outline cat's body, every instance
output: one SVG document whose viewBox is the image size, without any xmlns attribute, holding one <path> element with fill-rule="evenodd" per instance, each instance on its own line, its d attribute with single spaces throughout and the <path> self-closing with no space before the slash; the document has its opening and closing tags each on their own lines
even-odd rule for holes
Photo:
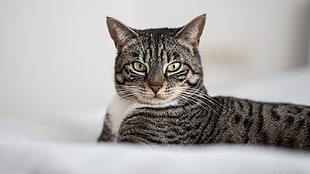
<svg viewBox="0 0 310 174">
<path fill-rule="evenodd" d="M 234 143 L 264 145 L 271 145 L 304 149 L 310 149 L 310 106 L 279 103 L 266 103 L 230 97 L 210 97 L 203 85 L 202 78 L 202 70 L 198 48 L 199 39 L 202 32 L 206 16 L 201 15 L 183 27 L 176 29 L 164 29 L 134 30 L 111 18 L 107 20 L 110 33 L 118 50 L 115 68 L 115 81 L 118 94 L 110 104 L 105 118 L 103 130 L 98 141 L 116 141 L 151 144 L 196 144 L 219 143 Z"/>
<path fill-rule="evenodd" d="M 118 141 L 151 144 L 195 144 L 218 143 L 235 143 L 265 145 L 272 145 L 295 148 L 301 148 L 310 149 L 310 126 L 309 128 L 310 107 L 298 105 L 273 103 L 265 103 L 229 97 L 214 97 L 212 106 L 216 109 L 209 109 L 200 98 L 198 99 L 195 104 L 191 103 L 182 102 L 165 106 L 158 106 L 133 104 L 116 96 L 110 106 L 106 117 L 104 130 L 99 138 L 102 141 Z"/>
</svg>

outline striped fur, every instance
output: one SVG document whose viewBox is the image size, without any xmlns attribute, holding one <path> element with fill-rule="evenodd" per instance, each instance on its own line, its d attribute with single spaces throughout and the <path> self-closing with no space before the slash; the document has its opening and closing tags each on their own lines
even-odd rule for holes
<svg viewBox="0 0 310 174">
<path fill-rule="evenodd" d="M 231 97 L 210 97 L 203 85 L 203 74 L 198 47 L 199 41 L 205 22 L 205 15 L 197 17 L 189 23 L 183 27 L 174 29 L 158 29 L 138 30 L 130 28 L 112 18 L 107 19 L 109 31 L 118 51 L 115 66 L 115 85 L 118 95 L 109 106 L 107 114 L 105 118 L 103 130 L 97 141 L 111 141 L 153 144 L 197 144 L 220 143 L 229 143 L 267 145 L 305 149 L 310 150 L 310 107 L 292 104 L 259 102 Z"/>
</svg>

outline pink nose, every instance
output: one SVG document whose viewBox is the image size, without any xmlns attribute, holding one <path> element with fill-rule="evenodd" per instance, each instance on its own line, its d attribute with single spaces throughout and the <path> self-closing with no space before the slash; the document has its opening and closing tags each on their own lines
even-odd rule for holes
<svg viewBox="0 0 310 174">
<path fill-rule="evenodd" d="M 149 85 L 152 90 L 155 94 L 158 93 L 158 92 L 162 87 L 164 85 L 158 84 L 151 84 Z"/>
</svg>

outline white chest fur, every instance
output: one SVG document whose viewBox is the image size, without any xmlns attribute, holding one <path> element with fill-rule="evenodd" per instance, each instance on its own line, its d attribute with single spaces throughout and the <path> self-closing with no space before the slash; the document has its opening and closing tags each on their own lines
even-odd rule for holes
<svg viewBox="0 0 310 174">
<path fill-rule="evenodd" d="M 131 111 L 135 110 L 136 108 L 143 107 L 149 107 L 164 108 L 173 105 L 177 105 L 177 101 L 175 101 L 162 105 L 145 105 L 132 102 L 124 99 L 116 95 L 109 104 L 107 112 L 109 113 L 109 118 L 111 125 L 111 133 L 117 137 L 118 135 L 119 129 L 123 121 Z"/>
<path fill-rule="evenodd" d="M 117 135 L 121 124 L 128 114 L 130 112 L 136 108 L 137 106 L 138 105 L 127 100 L 123 99 L 117 95 L 112 99 L 108 107 L 109 118 L 111 123 L 111 130 L 112 134 Z"/>
</svg>

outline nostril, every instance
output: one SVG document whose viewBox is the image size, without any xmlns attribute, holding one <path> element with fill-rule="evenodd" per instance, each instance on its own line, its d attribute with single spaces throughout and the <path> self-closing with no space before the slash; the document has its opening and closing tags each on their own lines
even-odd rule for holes
<svg viewBox="0 0 310 174">
<path fill-rule="evenodd" d="M 149 85 L 152 90 L 154 93 L 158 93 L 158 91 L 164 86 L 160 84 L 151 84 Z"/>
</svg>

